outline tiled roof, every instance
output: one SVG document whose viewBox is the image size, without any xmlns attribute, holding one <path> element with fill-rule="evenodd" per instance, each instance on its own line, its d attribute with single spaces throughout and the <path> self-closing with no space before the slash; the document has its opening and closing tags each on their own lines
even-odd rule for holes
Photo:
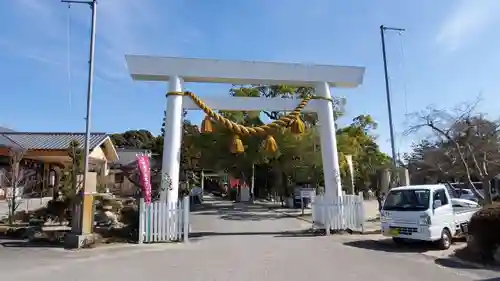
<svg viewBox="0 0 500 281">
<path fill-rule="evenodd" d="M 9 128 L 0 126 L 0 132 L 14 132 L 14 130 L 10 129 Z"/>
<path fill-rule="evenodd" d="M 135 162 L 136 160 L 136 155 L 139 153 L 149 154 L 151 152 L 145 149 L 126 149 L 120 148 L 122 149 L 117 149 L 117 153 L 119 157 L 119 160 L 115 163 L 113 164 L 125 166 Z"/>
<path fill-rule="evenodd" d="M 0 147 L 18 147 L 18 145 L 8 138 L 4 136 L 4 135 L 0 133 Z"/>
<path fill-rule="evenodd" d="M 60 150 L 68 148 L 71 141 L 75 140 L 79 142 L 82 149 L 84 147 L 85 139 L 85 133 L 61 133 L 55 132 L 51 133 L 25 132 L 5 132 L 0 134 L 0 145 L 5 145 L 10 146 L 7 144 L 3 144 L 1 140 L 7 140 L 25 149 Z M 90 140 L 90 149 L 93 149 L 104 141 L 109 136 L 104 133 L 92 133 Z"/>
</svg>

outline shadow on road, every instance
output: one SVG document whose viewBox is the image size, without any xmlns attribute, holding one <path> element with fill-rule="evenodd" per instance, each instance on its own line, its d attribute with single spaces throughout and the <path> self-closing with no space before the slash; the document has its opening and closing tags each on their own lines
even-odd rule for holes
<svg viewBox="0 0 500 281">
<path fill-rule="evenodd" d="M 482 260 L 481 256 L 471 251 L 467 247 L 460 249 L 456 250 L 454 254 L 449 258 L 444 258 L 436 259 L 435 263 L 441 266 L 450 268 L 459 269 L 479 269 L 477 270 L 483 269 L 500 272 L 500 265 L 494 263 L 484 264 L 483 260 Z M 500 281 L 500 279 L 497 280 Z"/>
<path fill-rule="evenodd" d="M 500 281 L 500 277 L 493 277 L 495 278 L 482 279 L 476 281 Z"/>
<path fill-rule="evenodd" d="M 205 215 L 210 216 L 217 215 L 221 220 L 242 221 L 249 221 L 272 220 L 287 218 L 284 214 L 269 212 L 271 208 L 249 203 L 236 203 L 229 201 L 223 201 L 207 200 L 202 204 L 193 206 L 191 212 L 194 215 Z"/>
<path fill-rule="evenodd" d="M 406 252 L 411 253 L 422 253 L 431 250 L 435 250 L 435 246 L 431 244 L 427 243 L 416 243 L 418 242 L 403 244 L 404 245 L 394 243 L 391 239 L 386 239 L 382 240 L 363 240 L 348 242 L 344 243 L 344 245 L 352 247 L 364 249 L 369 250 L 387 252 L 402 253 Z"/>
<path fill-rule="evenodd" d="M 270 235 L 278 238 L 285 237 L 309 237 L 322 236 L 324 235 L 313 231 L 307 230 L 299 230 L 295 231 L 280 231 L 258 232 L 202 232 L 198 232 L 190 233 L 190 238 L 194 238 L 194 239 L 203 237 L 218 236 L 251 236 L 255 235 L 260 236 Z"/>
<path fill-rule="evenodd" d="M 452 259 L 444 258 L 439 258 L 435 260 L 435 263 L 441 266 L 450 268 L 459 269 L 480 269 L 480 267 L 472 265 L 473 264 L 466 264 Z"/>
<path fill-rule="evenodd" d="M 270 220 L 274 220 L 284 218 L 284 216 L 279 214 L 265 214 L 245 213 L 228 213 L 220 215 L 220 218 L 224 220 L 239 220 L 244 221 L 242 220 L 251 221 Z"/>
<path fill-rule="evenodd" d="M 20 239 L 18 240 L 12 240 L 4 241 L 0 242 L 0 246 L 2 247 L 9 248 L 64 248 L 63 243 L 53 242 L 54 243 L 42 241 L 34 241 L 32 242 L 24 239 Z"/>
</svg>

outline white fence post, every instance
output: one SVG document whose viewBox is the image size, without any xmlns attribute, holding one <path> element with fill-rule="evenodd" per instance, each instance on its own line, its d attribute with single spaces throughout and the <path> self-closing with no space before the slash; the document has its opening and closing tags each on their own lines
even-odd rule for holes
<svg viewBox="0 0 500 281">
<path fill-rule="evenodd" d="M 331 208 L 331 202 L 326 201 L 326 202 L 323 206 L 324 210 L 325 208 L 324 224 L 323 224 L 325 228 L 325 235 L 330 235 L 330 233 L 332 218 L 331 214 L 333 210 L 333 208 Z"/>
<path fill-rule="evenodd" d="M 189 220 L 190 206 L 189 196 L 185 196 L 183 199 L 183 216 L 182 214 L 183 222 L 183 228 L 182 226 L 183 232 L 183 241 L 187 243 L 189 242 L 189 238 L 190 224 Z"/>
<path fill-rule="evenodd" d="M 145 243 L 160 242 L 183 241 L 188 242 L 189 238 L 189 214 L 190 210 L 189 205 L 189 197 L 185 197 L 177 204 L 169 204 L 164 201 L 151 202 L 147 207 L 142 197 L 139 201 L 139 219 L 138 242 L 140 244 Z"/>
<path fill-rule="evenodd" d="M 312 212 L 313 216 L 313 226 L 318 225 L 325 228 L 327 236 L 330 229 L 337 230 L 345 230 L 347 229 L 363 231 L 364 229 L 364 210 L 363 195 L 361 192 L 356 195 L 344 195 L 334 198 L 332 202 L 328 201 L 324 197 L 320 195 L 316 197 L 313 203 L 313 208 Z"/>
<path fill-rule="evenodd" d="M 358 218 L 361 223 L 361 232 L 364 233 L 365 221 L 365 217 L 364 200 L 363 193 L 361 192 L 359 193 L 360 199 L 361 204 L 360 202 L 359 214 L 359 218 Z"/>
<path fill-rule="evenodd" d="M 145 206 L 143 198 L 140 198 L 139 205 L 139 220 L 138 239 L 138 243 L 141 244 L 143 243 L 144 239 L 145 232 L 144 225 L 144 206 Z"/>
</svg>

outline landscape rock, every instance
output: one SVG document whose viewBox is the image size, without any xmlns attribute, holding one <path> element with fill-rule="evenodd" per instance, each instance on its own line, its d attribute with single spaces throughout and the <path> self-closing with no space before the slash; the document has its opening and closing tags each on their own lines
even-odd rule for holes
<svg viewBox="0 0 500 281">
<path fill-rule="evenodd" d="M 496 264 L 500 264 L 500 247 L 496 247 L 498 248 L 496 249 L 493 257 L 494 257 L 494 260 Z"/>
</svg>

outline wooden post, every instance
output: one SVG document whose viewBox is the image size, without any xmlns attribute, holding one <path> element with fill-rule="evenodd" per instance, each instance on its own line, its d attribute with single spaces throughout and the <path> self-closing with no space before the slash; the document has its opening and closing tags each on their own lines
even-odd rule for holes
<svg viewBox="0 0 500 281">
<path fill-rule="evenodd" d="M 72 228 L 72 232 L 66 236 L 66 246 L 70 248 L 81 248 L 86 244 L 93 240 L 91 236 L 93 228 L 94 211 L 93 204 L 94 199 L 93 197 L 96 192 L 96 188 L 97 174 L 94 172 L 89 172 L 86 177 L 86 183 L 83 182 L 83 175 L 79 175 L 76 181 L 84 185 L 83 186 L 78 197 L 73 214 Z"/>
</svg>

